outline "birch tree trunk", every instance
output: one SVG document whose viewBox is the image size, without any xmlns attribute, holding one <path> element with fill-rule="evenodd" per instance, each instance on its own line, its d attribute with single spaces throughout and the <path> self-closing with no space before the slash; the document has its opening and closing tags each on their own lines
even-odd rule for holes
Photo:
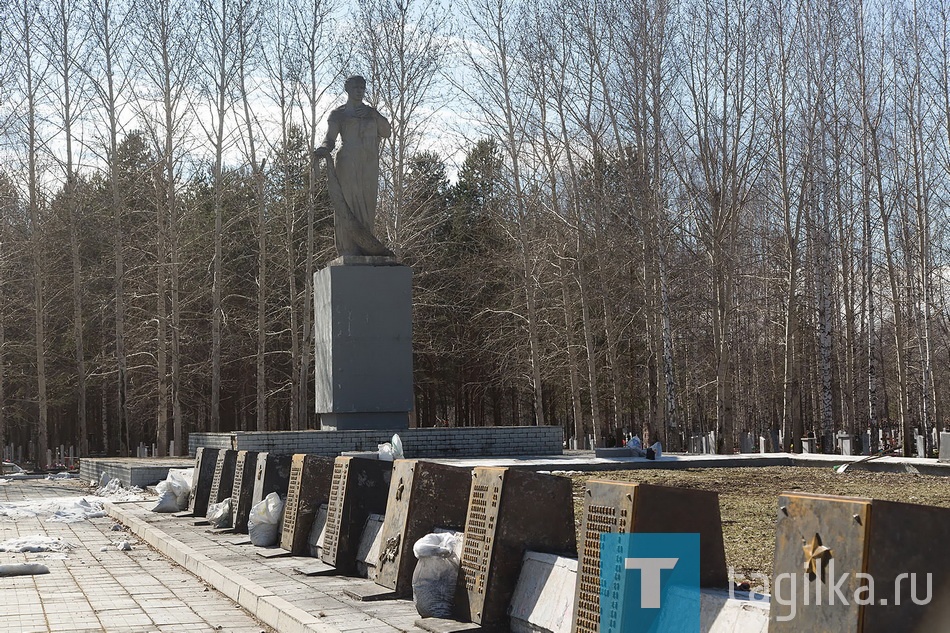
<svg viewBox="0 0 950 633">
<path fill-rule="evenodd" d="M 15 13 L 11 19 L 17 49 L 22 93 L 24 97 L 23 127 L 22 132 L 26 140 L 25 152 L 27 164 L 28 218 L 30 235 L 33 308 L 37 414 L 36 431 L 35 462 L 38 469 L 47 467 L 48 429 L 48 403 L 46 361 L 46 293 L 45 285 L 46 269 L 44 228 L 40 187 L 39 154 L 41 141 L 38 130 L 39 120 L 39 95 L 44 78 L 35 39 L 38 34 L 36 20 L 38 5 L 30 0 L 21 0 L 16 6 Z"/>
<path fill-rule="evenodd" d="M 518 274 L 525 303 L 525 318 L 528 336 L 530 372 L 532 386 L 535 424 L 542 425 L 546 423 L 541 374 L 541 342 L 539 326 L 539 309 L 535 275 L 536 271 L 536 254 L 530 244 L 531 222 L 528 212 L 528 195 L 522 180 L 522 147 L 520 118 L 526 113 L 516 110 L 514 88 L 515 72 L 512 67 L 512 51 L 515 25 L 514 6 L 503 1 L 491 2 L 475 2 L 466 9 L 477 41 L 484 49 L 485 57 L 477 59 L 469 55 L 467 64 L 474 74 L 474 81 L 481 93 L 474 95 L 470 86 L 456 85 L 459 90 L 470 97 L 472 103 L 499 136 L 500 145 L 507 156 L 510 173 L 510 194 L 513 207 L 513 243 L 520 268 Z"/>
<path fill-rule="evenodd" d="M 74 38 L 78 20 L 76 3 L 72 0 L 57 0 L 46 15 L 46 41 L 60 87 L 58 94 L 58 109 L 62 120 L 65 145 L 65 162 L 63 166 L 66 180 L 64 190 L 69 224 L 73 315 L 73 332 L 77 382 L 77 403 L 78 441 L 80 457 L 88 455 L 88 441 L 86 407 L 86 370 L 83 338 L 84 322 L 82 272 L 79 243 L 80 202 L 77 198 L 77 177 L 74 159 L 74 123 L 77 117 L 76 93 L 81 91 L 78 81 L 81 77 L 81 59 Z"/>
</svg>

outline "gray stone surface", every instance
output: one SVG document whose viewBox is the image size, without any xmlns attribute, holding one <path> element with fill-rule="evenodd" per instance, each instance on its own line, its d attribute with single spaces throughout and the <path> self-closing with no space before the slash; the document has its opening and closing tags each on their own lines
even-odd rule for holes
<svg viewBox="0 0 950 633">
<path fill-rule="evenodd" d="M 394 256 L 373 256 L 351 255 L 342 255 L 329 262 L 328 266 L 396 266 L 401 265 Z"/>
<path fill-rule="evenodd" d="M 950 432 L 940 432 L 939 462 L 950 462 Z"/>
<path fill-rule="evenodd" d="M 553 633 L 572 633 L 574 598 L 578 563 L 577 559 L 558 556 L 553 554 L 527 551 L 524 556 L 522 568 L 512 599 L 510 609 L 511 622 L 510 626 L 512 633 L 536 633 L 540 631 L 549 631 Z"/>
<path fill-rule="evenodd" d="M 336 430 L 357 429 L 405 429 L 408 425 L 408 415 L 413 403 L 412 376 L 412 270 L 404 266 L 328 266 L 314 275 L 315 363 L 315 411 L 320 414 L 323 428 Z"/>
<path fill-rule="evenodd" d="M 169 469 L 193 468 L 195 460 L 184 457 L 152 458 L 94 458 L 90 457 L 81 459 L 80 466 L 80 478 L 86 482 L 98 482 L 103 472 L 111 479 L 118 479 L 125 487 L 134 486 L 143 487 L 156 484 L 162 480 L 166 479 Z"/>
</svg>

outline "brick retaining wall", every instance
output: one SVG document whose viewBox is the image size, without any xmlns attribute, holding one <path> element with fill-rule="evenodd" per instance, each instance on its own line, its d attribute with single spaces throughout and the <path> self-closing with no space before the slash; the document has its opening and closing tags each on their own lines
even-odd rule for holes
<svg viewBox="0 0 950 633">
<path fill-rule="evenodd" d="M 398 432 L 407 458 L 494 457 L 505 457 L 525 455 L 561 455 L 563 445 L 563 429 L 558 426 L 522 426 L 518 427 L 472 427 L 407 429 Z M 378 444 L 390 441 L 394 431 L 376 430 L 323 431 L 309 430 L 304 431 L 207 433 L 193 433 L 189 435 L 189 455 L 193 456 L 199 446 L 240 450 L 272 451 L 282 453 L 306 453 L 333 457 L 345 451 L 376 451 Z"/>
</svg>

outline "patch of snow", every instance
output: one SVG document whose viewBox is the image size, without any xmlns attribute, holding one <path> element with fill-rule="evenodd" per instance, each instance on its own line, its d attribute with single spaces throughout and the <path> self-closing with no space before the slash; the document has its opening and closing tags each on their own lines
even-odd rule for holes
<svg viewBox="0 0 950 633">
<path fill-rule="evenodd" d="M 136 486 L 129 488 L 124 488 L 120 480 L 116 479 L 111 479 L 105 485 L 100 487 L 95 490 L 95 496 L 115 501 L 137 501 L 144 500 L 146 495 L 144 490 Z"/>
<path fill-rule="evenodd" d="M 97 501 L 88 502 L 85 498 L 77 497 L 65 497 L 52 499 L 4 503 L 0 503 L 0 517 L 8 517 L 14 520 L 49 515 L 46 520 L 56 522 L 70 523 L 92 518 L 106 516 L 102 503 Z"/>
<path fill-rule="evenodd" d="M 46 478 L 48 480 L 62 480 L 77 479 L 79 476 L 65 471 L 54 474 L 48 474 Z"/>
<path fill-rule="evenodd" d="M 9 539 L 0 542 L 0 552 L 69 552 L 74 547 L 58 537 L 53 537 L 36 535 L 36 536 L 21 537 Z"/>
<path fill-rule="evenodd" d="M 106 516 L 102 503 L 96 501 L 90 502 L 83 497 L 71 505 L 65 505 L 55 510 L 46 520 L 52 522 L 57 522 L 72 523 L 92 518 L 96 518 Z"/>
</svg>

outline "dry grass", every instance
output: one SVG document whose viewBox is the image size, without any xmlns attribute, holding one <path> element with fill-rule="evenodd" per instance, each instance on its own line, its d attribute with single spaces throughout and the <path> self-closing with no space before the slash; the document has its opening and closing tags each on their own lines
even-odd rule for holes
<svg viewBox="0 0 950 633">
<path fill-rule="evenodd" d="M 771 575 L 778 494 L 784 491 L 794 491 L 863 497 L 950 507 L 950 480 L 942 477 L 908 474 L 874 473 L 856 470 L 837 475 L 830 466 L 826 468 L 798 467 L 774 467 L 712 468 L 677 470 L 631 470 L 573 474 L 575 513 L 578 524 L 582 515 L 584 484 L 588 479 L 604 479 L 718 491 L 722 518 L 727 565 L 734 567 L 737 580 L 756 572 Z"/>
</svg>

